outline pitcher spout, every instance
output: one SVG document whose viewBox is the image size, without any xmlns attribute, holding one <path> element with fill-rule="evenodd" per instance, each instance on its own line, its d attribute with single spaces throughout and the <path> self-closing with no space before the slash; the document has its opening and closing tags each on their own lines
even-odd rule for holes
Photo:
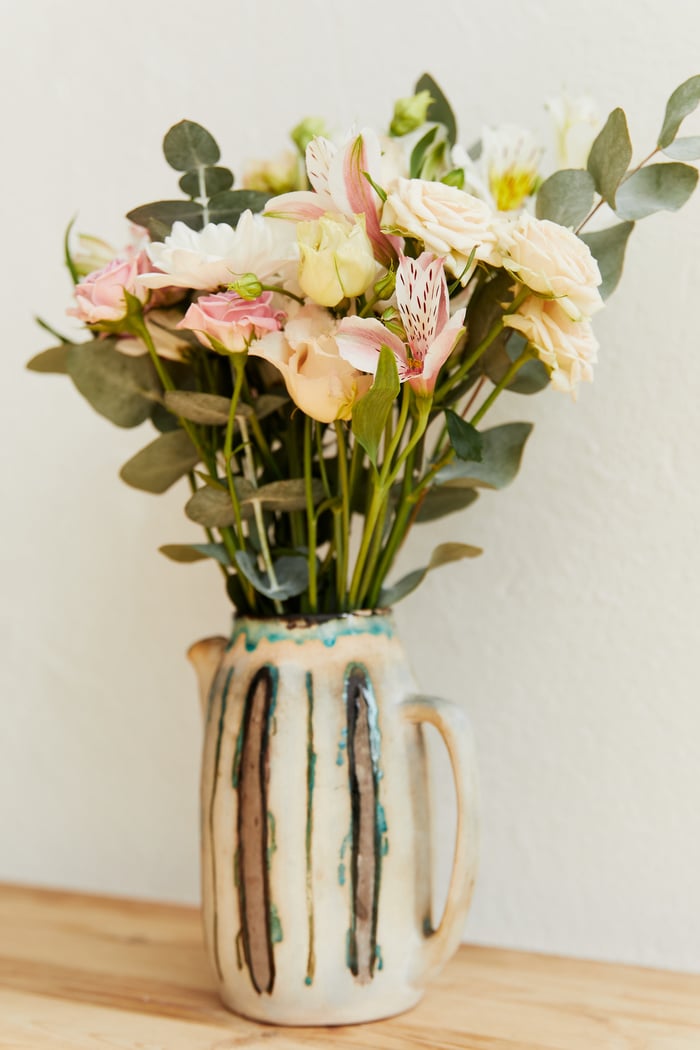
<svg viewBox="0 0 700 1050">
<path fill-rule="evenodd" d="M 191 646 L 187 653 L 188 658 L 194 667 L 198 678 L 200 705 L 203 717 L 206 717 L 208 698 L 213 682 L 227 644 L 227 639 L 222 636 L 216 636 L 201 640 Z"/>
</svg>

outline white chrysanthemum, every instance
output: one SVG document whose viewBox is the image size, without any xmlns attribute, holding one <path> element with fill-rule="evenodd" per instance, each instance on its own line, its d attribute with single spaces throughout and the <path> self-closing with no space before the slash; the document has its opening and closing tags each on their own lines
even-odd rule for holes
<svg viewBox="0 0 700 1050">
<path fill-rule="evenodd" d="M 295 229 L 289 224 L 245 210 L 241 216 L 236 228 L 224 223 L 206 225 L 202 231 L 195 231 L 182 222 L 174 222 L 170 235 L 163 241 L 148 245 L 148 254 L 155 268 L 161 272 L 142 275 L 139 280 L 142 285 L 149 288 L 172 286 L 203 290 L 212 290 L 231 283 L 243 273 L 254 273 L 259 279 L 264 281 L 276 275 L 283 278 L 291 265 L 296 266 L 297 252 Z"/>
</svg>

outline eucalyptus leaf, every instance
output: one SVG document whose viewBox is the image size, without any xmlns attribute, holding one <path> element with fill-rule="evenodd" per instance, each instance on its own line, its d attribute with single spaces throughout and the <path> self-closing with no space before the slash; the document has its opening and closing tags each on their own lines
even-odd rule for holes
<svg viewBox="0 0 700 1050">
<path fill-rule="evenodd" d="M 228 421 L 231 404 L 230 399 L 222 396 L 192 391 L 173 390 L 165 392 L 164 397 L 165 406 L 169 411 L 182 418 L 199 424 L 210 425 L 225 425 Z"/>
<path fill-rule="evenodd" d="M 265 510 L 288 512 L 306 509 L 306 487 L 304 478 L 294 478 L 269 483 L 251 491 L 246 497 L 241 500 L 241 505 L 260 503 Z M 324 487 L 320 480 L 312 478 L 312 497 L 315 506 L 324 498 Z"/>
<path fill-rule="evenodd" d="M 438 133 L 438 129 L 436 125 L 428 131 L 418 142 L 413 149 L 410 158 L 410 178 L 418 178 L 420 176 L 426 156 Z"/>
<path fill-rule="evenodd" d="M 475 427 L 450 409 L 445 409 L 446 425 L 451 444 L 457 456 L 462 460 L 479 462 L 482 458 L 482 440 L 481 435 Z"/>
<path fill-rule="evenodd" d="M 379 360 L 373 384 L 369 391 L 355 404 L 352 415 L 352 429 L 356 439 L 365 451 L 376 469 L 378 450 L 384 428 L 391 414 L 394 402 L 399 394 L 400 384 L 394 353 L 384 345 L 380 351 Z"/>
<path fill-rule="evenodd" d="M 676 139 L 663 150 L 664 154 L 672 159 L 680 161 L 690 161 L 700 159 L 700 136 L 690 136 Z"/>
<path fill-rule="evenodd" d="M 427 113 L 427 120 L 441 123 L 445 128 L 450 146 L 454 146 L 457 140 L 457 125 L 452 107 L 441 89 L 432 77 L 428 74 L 424 74 L 417 82 L 413 92 L 417 94 L 422 91 L 428 91 L 433 99 Z"/>
<path fill-rule="evenodd" d="M 162 433 L 173 431 L 179 428 L 180 424 L 177 417 L 167 410 L 163 404 L 156 403 L 151 414 L 151 422 L 158 431 Z"/>
<path fill-rule="evenodd" d="M 224 543 L 205 543 L 195 544 L 167 544 L 159 547 L 159 551 L 171 560 L 183 564 L 192 563 L 208 559 L 214 559 L 227 568 L 231 564 Z"/>
<path fill-rule="evenodd" d="M 215 194 L 228 190 L 233 186 L 234 180 L 233 174 L 227 167 L 208 166 L 199 169 L 187 171 L 179 180 L 179 188 L 191 198 L 210 197 Z"/>
<path fill-rule="evenodd" d="M 574 227 L 580 224 L 592 208 L 595 188 L 595 184 L 592 174 L 582 169 L 563 169 L 556 172 L 543 182 L 538 191 L 536 201 L 536 216 L 541 219 L 547 219 L 567 227 Z"/>
<path fill-rule="evenodd" d="M 189 519 L 208 528 L 221 528 L 236 525 L 236 517 L 228 489 L 220 489 L 208 486 L 200 489 L 192 495 L 185 506 L 185 513 Z M 252 489 L 250 483 L 241 478 L 235 478 L 235 488 L 239 501 L 245 498 Z M 252 513 L 252 508 L 241 509 L 242 518 L 249 517 Z"/>
<path fill-rule="evenodd" d="M 484 372 L 495 385 L 501 382 L 510 367 L 526 348 L 527 340 L 518 332 L 512 330 L 506 334 L 507 338 L 496 340 L 482 360 Z M 550 373 L 541 360 L 534 358 L 520 367 L 511 382 L 505 387 L 508 391 L 522 395 L 532 395 L 546 388 L 550 382 Z"/>
<path fill-rule="evenodd" d="M 209 212 L 209 221 L 215 223 L 226 223 L 235 227 L 244 211 L 249 210 L 254 213 L 261 212 L 272 195 L 259 191 L 241 189 L 243 190 L 227 190 L 216 194 L 210 198 L 208 206 Z"/>
<path fill-rule="evenodd" d="M 163 493 L 188 472 L 199 462 L 200 457 L 186 433 L 180 429 L 163 433 L 128 461 L 121 469 L 120 476 L 126 483 L 141 490 L 157 494 Z"/>
<path fill-rule="evenodd" d="M 112 339 L 98 339 L 79 344 L 73 344 L 68 347 L 67 362 L 68 372 L 75 386 L 96 411 L 117 425 L 126 428 L 138 425 L 150 416 L 155 404 L 160 398 L 161 388 L 154 368 L 148 356 L 134 357 L 125 355 L 116 350 Z"/>
<path fill-rule="evenodd" d="M 153 241 L 161 241 L 170 234 L 174 222 L 178 220 L 194 230 L 201 230 L 203 223 L 203 208 L 201 204 L 195 201 L 175 200 L 149 202 L 136 208 L 127 213 L 127 218 L 132 222 L 147 229 Z"/>
<path fill-rule="evenodd" d="M 216 165 L 220 158 L 220 150 L 213 136 L 201 124 L 183 119 L 168 130 L 163 141 L 163 153 L 168 164 L 176 170 L 185 172 L 204 166 Z"/>
<path fill-rule="evenodd" d="M 449 542 L 441 544 L 435 548 L 427 566 L 413 571 L 405 576 L 392 586 L 382 589 L 379 596 L 379 604 L 383 607 L 391 607 L 418 587 L 428 573 L 439 566 L 467 558 L 479 556 L 482 552 L 480 548 L 461 543 Z"/>
<path fill-rule="evenodd" d="M 611 227 L 598 231 L 581 235 L 581 239 L 587 244 L 598 264 L 602 278 L 602 282 L 599 288 L 601 296 L 605 300 L 611 295 L 619 282 L 622 273 L 627 242 L 634 227 L 634 222 L 624 222 Z"/>
<path fill-rule="evenodd" d="M 618 107 L 611 112 L 604 126 L 594 141 L 588 157 L 587 167 L 595 182 L 595 187 L 602 198 L 614 208 L 616 192 L 629 166 L 632 155 L 632 145 L 629 134 L 626 117 L 623 110 Z"/>
<path fill-rule="evenodd" d="M 456 459 L 443 468 L 437 476 L 438 483 L 458 480 L 467 485 L 500 489 L 506 486 L 514 479 L 518 472 L 525 444 L 533 428 L 531 423 L 518 422 L 501 425 L 481 432 L 482 442 L 482 462 L 467 462 Z"/>
<path fill-rule="evenodd" d="M 282 601 L 302 593 L 308 588 L 308 562 L 306 557 L 293 555 L 280 557 L 273 564 L 277 587 L 272 584 L 269 574 L 258 569 L 254 559 L 248 551 L 240 551 L 235 555 L 238 569 L 260 593 L 274 600 Z"/>
<path fill-rule="evenodd" d="M 479 495 L 478 490 L 459 483 L 450 483 L 442 485 L 434 485 L 427 491 L 415 520 L 419 524 L 433 521 L 455 512 L 461 511 L 476 501 Z"/>
<path fill-rule="evenodd" d="M 698 172 L 694 167 L 676 162 L 649 165 L 641 168 L 622 183 L 618 190 L 615 210 L 618 217 L 624 220 L 637 220 L 661 210 L 676 211 L 685 204 L 694 191 L 698 178 Z"/>
<path fill-rule="evenodd" d="M 44 373 L 61 374 L 68 374 L 68 355 L 70 344 L 64 343 L 60 344 L 49 348 L 32 357 L 27 363 L 26 368 L 32 371 Z"/>
<path fill-rule="evenodd" d="M 658 147 L 664 150 L 673 142 L 683 120 L 696 109 L 700 101 L 700 75 L 695 75 L 684 82 L 674 90 L 667 103 L 663 124 L 657 141 Z"/>
<path fill-rule="evenodd" d="M 251 407 L 253 408 L 256 417 L 260 420 L 270 415 L 289 403 L 290 398 L 287 396 L 272 394 L 263 394 L 254 401 Z"/>
</svg>

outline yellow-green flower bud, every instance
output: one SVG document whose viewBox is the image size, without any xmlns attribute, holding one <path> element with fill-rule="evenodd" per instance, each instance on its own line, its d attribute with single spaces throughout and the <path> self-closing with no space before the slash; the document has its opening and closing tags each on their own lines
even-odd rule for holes
<svg viewBox="0 0 700 1050">
<path fill-rule="evenodd" d="M 365 229 L 364 216 L 359 217 L 354 225 L 341 215 L 324 215 L 320 219 L 298 223 L 297 234 L 300 252 L 300 262 L 298 280 L 303 293 L 321 306 L 334 307 L 345 298 L 359 295 L 365 292 L 374 279 L 376 267 L 372 246 Z"/>
<path fill-rule="evenodd" d="M 399 99 L 395 104 L 394 113 L 389 130 L 392 136 L 399 137 L 410 133 L 425 123 L 428 111 L 433 100 L 428 90 L 424 90 L 412 96 Z"/>
<path fill-rule="evenodd" d="M 249 300 L 254 300 L 260 297 L 264 289 L 262 284 L 258 278 L 254 273 L 245 273 L 228 286 L 228 290 L 234 292 L 244 299 Z"/>
<path fill-rule="evenodd" d="M 375 294 L 379 300 L 388 300 L 393 294 L 395 289 L 396 279 L 396 274 L 392 271 L 388 271 L 374 286 L 374 290 Z"/>
<path fill-rule="evenodd" d="M 292 129 L 290 137 L 303 157 L 310 141 L 318 136 L 328 136 L 328 131 L 325 122 L 322 117 L 307 117 Z"/>
</svg>

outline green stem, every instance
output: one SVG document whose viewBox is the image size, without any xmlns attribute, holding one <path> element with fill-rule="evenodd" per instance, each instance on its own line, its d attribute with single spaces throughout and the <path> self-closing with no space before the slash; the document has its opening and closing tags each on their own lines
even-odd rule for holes
<svg viewBox="0 0 700 1050">
<path fill-rule="evenodd" d="M 272 455 L 268 442 L 261 427 L 258 419 L 254 412 L 250 415 L 250 426 L 258 448 L 262 458 L 266 466 L 278 480 L 282 475 L 279 466 Z"/>
<path fill-rule="evenodd" d="M 240 505 L 236 491 L 231 462 L 233 453 L 233 439 L 237 406 L 244 377 L 245 361 L 245 355 L 230 356 L 230 362 L 234 380 L 233 392 L 225 436 L 224 449 L 225 472 L 236 523 L 236 532 L 231 532 L 231 541 L 234 546 L 232 562 L 236 565 L 235 552 L 245 549 L 245 543 Z M 256 607 L 255 590 L 251 582 L 240 573 L 242 584 L 252 608 Z"/>
<path fill-rule="evenodd" d="M 503 390 L 510 384 L 521 367 L 536 356 L 533 350 L 528 346 L 518 358 L 511 365 L 505 374 L 473 416 L 469 422 L 473 426 L 477 425 L 492 405 Z"/>
<path fill-rule="evenodd" d="M 259 500 L 255 499 L 251 501 L 260 544 L 262 558 L 267 573 L 271 588 L 277 590 L 279 586 L 270 552 L 262 505 Z M 244 475 L 254 490 L 258 487 L 255 467 L 246 418 L 242 417 L 239 421 L 244 451 Z M 274 597 L 273 602 L 275 610 L 279 614 L 283 613 L 282 603 Z"/>
<path fill-rule="evenodd" d="M 304 433 L 304 473 L 307 519 L 308 568 L 309 575 L 308 596 L 311 613 L 316 613 L 318 605 L 316 552 L 317 538 L 317 524 L 314 505 L 312 482 L 312 438 L 313 420 L 306 415 Z"/>
<path fill-rule="evenodd" d="M 347 449 L 343 425 L 340 421 L 335 421 L 335 429 L 337 444 L 338 482 L 342 504 L 339 526 L 339 534 L 336 540 L 337 560 L 337 597 L 340 609 L 345 610 L 347 603 L 347 581 L 349 554 L 350 526 L 350 487 L 348 474 Z"/>
</svg>

